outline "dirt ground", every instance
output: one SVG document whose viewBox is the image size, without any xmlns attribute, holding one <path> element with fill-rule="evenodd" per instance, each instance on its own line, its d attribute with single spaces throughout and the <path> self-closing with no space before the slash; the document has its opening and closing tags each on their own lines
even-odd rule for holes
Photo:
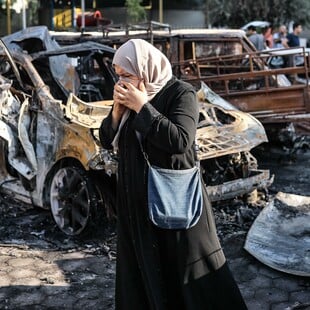
<svg viewBox="0 0 310 310">
<path fill-rule="evenodd" d="M 15 201 L 11 198 L 0 194 L 0 309 L 110 309 L 114 309 L 115 244 L 116 238 L 114 226 L 102 221 L 102 225 L 95 230 L 89 235 L 82 238 L 74 238 L 66 236 L 58 230 L 53 221 L 49 212 Z M 268 169 L 275 175 L 274 182 L 267 192 L 260 193 L 261 203 L 254 205 L 250 205 L 244 201 L 237 200 L 221 205 L 213 205 L 218 227 L 218 232 L 229 262 L 232 262 L 233 272 L 237 273 L 236 279 L 247 302 L 250 309 L 298 309 L 306 309 L 308 301 L 310 306 L 310 286 L 309 279 L 286 277 L 285 287 L 291 284 L 299 293 L 298 298 L 292 299 L 292 293 L 289 298 L 281 297 L 281 290 L 272 296 L 277 299 L 255 297 L 249 290 L 249 284 L 259 286 L 263 283 L 243 282 L 245 275 L 253 274 L 253 270 L 260 270 L 264 267 L 252 267 L 244 263 L 245 259 L 256 265 L 255 260 L 241 248 L 247 231 L 267 200 L 279 191 L 310 196 L 310 190 L 309 182 L 310 176 L 310 151 L 301 151 L 291 156 L 282 148 L 271 147 L 268 143 L 255 153 L 261 168 Z M 264 277 L 275 278 L 275 271 L 269 270 Z M 280 308 L 284 301 L 291 304 L 291 308 Z M 233 267 L 241 261 L 241 268 Z"/>
</svg>

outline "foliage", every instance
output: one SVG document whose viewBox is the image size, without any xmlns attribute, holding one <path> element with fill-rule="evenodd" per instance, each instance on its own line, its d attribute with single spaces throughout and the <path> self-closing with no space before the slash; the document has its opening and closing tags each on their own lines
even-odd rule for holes
<svg viewBox="0 0 310 310">
<path fill-rule="evenodd" d="M 145 20 L 146 16 L 146 14 L 145 9 L 141 6 L 142 0 L 126 0 L 125 5 L 127 8 L 128 23 L 137 23 Z"/>
<path fill-rule="evenodd" d="M 292 21 L 300 22 L 304 26 L 310 25 L 310 0 L 263 0 L 259 1 L 253 0 L 204 0 L 204 5 L 207 24 L 213 26 L 226 26 L 232 28 L 239 28 L 250 21 L 257 20 L 265 20 L 270 22 L 275 26 L 282 24 L 287 24 Z"/>
</svg>

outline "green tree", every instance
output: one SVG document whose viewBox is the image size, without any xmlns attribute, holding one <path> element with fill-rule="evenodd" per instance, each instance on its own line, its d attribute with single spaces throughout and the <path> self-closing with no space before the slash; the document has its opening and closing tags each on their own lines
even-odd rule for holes
<svg viewBox="0 0 310 310">
<path fill-rule="evenodd" d="M 291 21 L 297 21 L 305 26 L 310 25 L 310 0 L 263 0 L 259 1 L 253 0 L 204 0 L 207 25 L 216 26 L 226 26 L 232 28 L 238 28 L 247 23 L 253 20 L 266 20 L 275 25 L 283 24 L 287 24 Z"/>
<path fill-rule="evenodd" d="M 128 22 L 131 23 L 136 23 L 144 21 L 146 17 L 146 12 L 143 6 L 141 6 L 142 0 L 126 0 L 125 5 L 127 9 Z"/>
</svg>

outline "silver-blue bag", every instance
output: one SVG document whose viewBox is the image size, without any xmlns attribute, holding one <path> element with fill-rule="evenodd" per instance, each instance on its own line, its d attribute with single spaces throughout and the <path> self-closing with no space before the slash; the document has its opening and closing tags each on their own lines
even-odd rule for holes
<svg viewBox="0 0 310 310">
<path fill-rule="evenodd" d="M 198 221 L 201 215 L 203 207 L 203 200 L 201 184 L 199 160 L 197 160 L 196 164 L 193 168 L 181 170 L 166 169 L 151 165 L 146 154 L 143 149 L 141 141 L 139 140 L 141 149 L 148 166 L 148 205 L 149 217 L 154 224 L 159 227 L 165 229 L 187 229 L 195 225 Z"/>
<path fill-rule="evenodd" d="M 199 221 L 203 206 L 203 200 L 201 186 L 200 171 L 199 166 L 183 170 L 177 170 L 165 169 L 150 165 L 149 164 L 148 177 L 148 206 L 149 216 L 152 222 L 158 227 L 166 229 L 187 229 L 195 225 Z"/>
</svg>

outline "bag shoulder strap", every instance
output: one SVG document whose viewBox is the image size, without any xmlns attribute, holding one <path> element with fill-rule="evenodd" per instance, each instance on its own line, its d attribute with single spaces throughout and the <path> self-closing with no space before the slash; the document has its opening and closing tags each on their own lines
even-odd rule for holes
<svg viewBox="0 0 310 310">
<path fill-rule="evenodd" d="M 148 159 L 148 156 L 143 147 L 142 142 L 141 136 L 138 132 L 137 134 L 137 137 L 140 147 L 142 153 L 148 165 L 148 166 L 152 166 L 151 165 Z"/>
<path fill-rule="evenodd" d="M 142 153 L 149 167 L 151 166 L 150 161 L 149 163 L 148 155 L 145 151 L 143 147 L 142 141 L 141 140 L 141 136 L 137 135 L 137 137 L 140 147 Z M 195 163 L 198 168 L 200 167 L 200 162 L 198 158 L 199 147 L 196 140 L 195 139 L 194 149 L 195 159 Z"/>
</svg>

